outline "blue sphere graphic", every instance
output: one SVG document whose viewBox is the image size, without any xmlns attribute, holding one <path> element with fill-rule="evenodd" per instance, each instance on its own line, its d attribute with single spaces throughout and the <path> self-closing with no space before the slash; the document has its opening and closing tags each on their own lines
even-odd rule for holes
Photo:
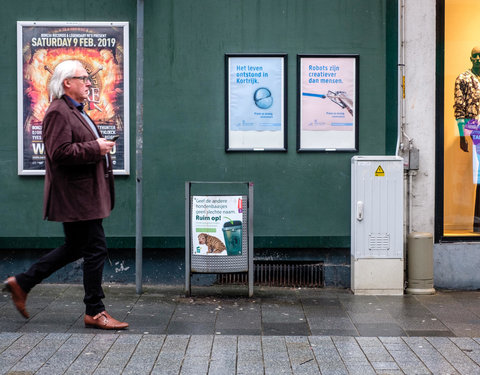
<svg viewBox="0 0 480 375">
<path fill-rule="evenodd" d="M 262 109 L 266 109 L 270 108 L 273 103 L 273 98 L 269 89 L 265 88 L 260 88 L 255 91 L 254 96 L 254 101 L 257 107 L 261 108 Z"/>
</svg>

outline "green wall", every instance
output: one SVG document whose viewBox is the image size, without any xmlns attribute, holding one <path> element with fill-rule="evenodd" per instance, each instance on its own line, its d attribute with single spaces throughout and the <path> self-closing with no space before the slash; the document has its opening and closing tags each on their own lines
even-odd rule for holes
<svg viewBox="0 0 480 375">
<path fill-rule="evenodd" d="M 354 153 L 296 153 L 296 134 L 297 54 L 359 54 L 359 154 L 392 154 L 396 136 L 396 89 L 396 0 L 145 0 L 144 129 L 143 179 L 144 193 L 144 243 L 146 247 L 183 247 L 184 223 L 184 181 L 253 181 L 255 190 L 255 246 L 265 248 L 350 247 L 350 160 Z M 135 56 L 136 0 L 118 0 L 63 2 L 53 1 L 25 1 L 9 2 L 2 0 L 0 19 L 0 41 L 4 53 L 0 63 L 0 108 L 2 115 L 0 122 L 0 185 L 3 199 L 0 220 L 0 247 L 48 247 L 62 236 L 61 225 L 41 220 L 43 177 L 17 177 L 16 72 L 16 20 L 130 21 L 130 90 L 131 176 L 117 178 L 117 207 L 104 224 L 111 246 L 134 247 L 135 223 Z M 288 153 L 225 153 L 224 53 L 288 53 Z"/>
<path fill-rule="evenodd" d="M 0 121 L 0 129 L 2 136 L 0 140 L 0 190 L 2 194 L 0 221 L 0 247 L 29 248 L 56 246 L 63 235 L 62 226 L 57 223 L 42 221 L 43 177 L 17 176 L 17 82 L 16 33 L 16 21 L 130 21 L 130 48 L 131 52 L 130 63 L 131 68 L 130 91 L 131 111 L 130 120 L 131 125 L 135 130 L 135 58 L 136 42 L 135 38 L 136 12 L 136 1 L 124 0 L 76 1 L 77 2 L 24 0 L 14 1 L 0 0 L 1 5 L 0 20 L 0 43 L 3 53 L 0 62 L 0 111 L 2 115 Z M 135 183 L 133 177 L 125 178 L 119 177 L 117 187 L 117 208 L 115 214 L 106 223 L 108 236 L 135 235 Z"/>
</svg>

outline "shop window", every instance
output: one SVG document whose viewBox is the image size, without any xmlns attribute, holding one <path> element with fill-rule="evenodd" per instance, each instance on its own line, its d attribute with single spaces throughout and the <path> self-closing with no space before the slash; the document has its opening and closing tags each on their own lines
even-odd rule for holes
<svg viewBox="0 0 480 375">
<path fill-rule="evenodd" d="M 443 171 L 443 237 L 480 237 L 480 84 L 480 38 L 478 32 L 478 26 L 480 22 L 480 2 L 449 0 L 444 1 L 444 118 Z"/>
</svg>

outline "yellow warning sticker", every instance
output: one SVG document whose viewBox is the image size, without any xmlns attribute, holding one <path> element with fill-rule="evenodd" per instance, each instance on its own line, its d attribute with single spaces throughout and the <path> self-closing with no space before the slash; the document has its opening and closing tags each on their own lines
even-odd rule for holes
<svg viewBox="0 0 480 375">
<path fill-rule="evenodd" d="M 375 176 L 385 176 L 385 173 L 382 167 L 380 166 L 382 165 L 379 165 L 375 172 Z"/>
</svg>

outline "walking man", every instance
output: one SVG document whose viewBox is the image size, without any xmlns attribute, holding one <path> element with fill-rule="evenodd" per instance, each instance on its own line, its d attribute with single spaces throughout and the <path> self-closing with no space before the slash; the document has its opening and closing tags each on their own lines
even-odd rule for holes
<svg viewBox="0 0 480 375">
<path fill-rule="evenodd" d="M 103 329 L 123 329 L 128 327 L 128 323 L 115 320 L 106 311 L 102 300 L 105 296 L 101 285 L 104 265 L 107 254 L 106 240 L 101 220 L 109 216 L 114 206 L 114 185 L 110 152 L 115 143 L 104 139 L 99 130 L 83 109 L 83 105 L 88 96 L 91 81 L 87 72 L 79 60 L 67 60 L 57 65 L 52 76 L 49 87 L 53 100 L 45 115 L 43 123 L 43 138 L 46 154 L 46 168 L 44 198 L 44 219 L 63 223 L 65 241 L 63 245 L 43 256 L 25 272 L 8 278 L 5 282 L 5 287 L 11 294 L 15 306 L 25 318 L 30 317 L 25 307 L 27 296 L 31 289 L 57 270 L 74 261 L 83 258 L 83 281 L 85 293 L 84 300 L 86 307 L 84 320 L 85 326 Z"/>
</svg>

